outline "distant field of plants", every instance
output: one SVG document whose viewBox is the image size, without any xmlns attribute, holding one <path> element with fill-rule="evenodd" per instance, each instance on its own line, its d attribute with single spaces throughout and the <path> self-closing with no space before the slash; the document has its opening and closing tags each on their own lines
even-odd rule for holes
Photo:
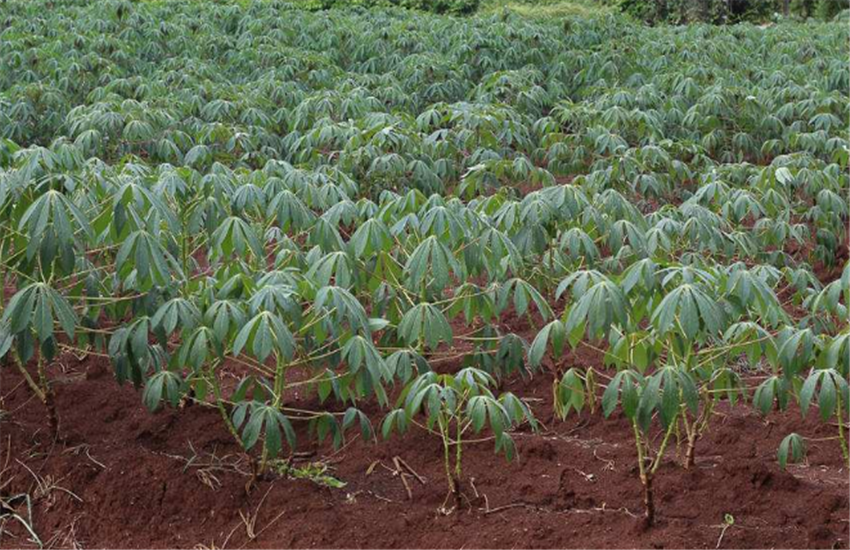
<svg viewBox="0 0 850 550">
<path fill-rule="evenodd" d="M 654 521 L 653 476 L 674 442 L 685 450 L 680 466 L 690 468 L 721 401 L 769 414 L 793 404 L 835 427 L 831 446 L 848 461 L 850 346 L 848 236 L 848 31 L 841 23 L 648 28 L 618 17 L 538 23 L 507 14 L 461 19 L 398 10 L 305 12 L 271 0 L 240 6 L 205 2 L 58 2 L 10 0 L 0 10 L 0 248 L 1 373 L 17 369 L 45 408 L 45 427 L 61 438 L 62 426 L 46 365 L 60 353 L 107 355 L 119 383 L 135 384 L 150 410 L 196 401 L 219 409 L 223 423 L 262 476 L 297 447 L 295 425 L 308 422 L 315 438 L 341 444 L 350 430 L 378 440 L 425 428 L 442 447 L 450 502 L 461 507 L 467 470 L 462 449 L 484 435 L 509 459 L 518 454 L 511 430 L 537 428 L 533 405 L 499 388 L 506 376 L 553 376 L 552 398 L 561 417 L 576 413 L 626 417 L 633 427 L 636 470 L 645 491 L 645 520 Z M 606 369 L 579 368 L 561 359 L 567 349 L 579 346 L 604 352 Z M 782 466 L 804 455 L 806 438 L 789 433 L 779 449 L 768 449 Z M 325 406 L 307 410 L 286 399 L 293 387 L 314 392 Z M 507 317 L 534 327 L 531 339 L 502 329 Z M 225 363 L 243 374 L 239 384 L 225 383 L 219 371 Z M 445 370 L 462 343 L 470 347 L 459 370 Z"/>
</svg>

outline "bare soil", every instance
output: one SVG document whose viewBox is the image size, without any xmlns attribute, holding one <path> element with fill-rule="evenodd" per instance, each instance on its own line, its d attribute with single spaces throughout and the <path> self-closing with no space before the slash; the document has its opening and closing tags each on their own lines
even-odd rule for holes
<svg viewBox="0 0 850 550">
<path fill-rule="evenodd" d="M 469 445 L 463 450 L 468 508 L 445 515 L 438 512 L 447 495 L 439 441 L 418 429 L 375 445 L 351 434 L 342 450 L 312 443 L 305 426 L 300 426 L 295 466 L 322 461 L 345 486 L 335 489 L 307 480 L 277 476 L 261 481 L 246 495 L 247 466 L 215 409 L 200 405 L 148 413 L 132 386 L 117 387 L 107 359 L 91 356 L 81 361 L 67 354 L 50 367 L 61 422 L 59 442 L 50 440 L 44 410 L 13 369 L 0 369 L 0 494 L 22 518 L 28 516 L 23 494 L 29 495 L 34 530 L 47 547 L 228 547 L 535 548 L 716 547 L 723 532 L 719 547 L 848 548 L 848 473 L 841 460 L 834 429 L 812 417 L 804 422 L 797 408 L 763 417 L 746 406 L 718 406 L 710 431 L 698 444 L 696 468 L 687 472 L 678 465 L 674 447 L 655 478 L 659 524 L 650 530 L 641 530 L 642 492 L 636 473 L 635 449 L 627 421 L 618 417 L 605 420 L 600 414 L 573 416 L 563 423 L 552 416 L 552 374 L 507 379 L 504 387 L 527 399 L 544 426 L 537 434 L 525 429 L 515 435 L 520 459 L 511 463 L 493 452 L 492 441 Z M 810 439 L 807 463 L 780 471 L 776 459 L 777 444 L 792 430 Z M 0 548 L 35 547 L 24 529 L 7 511 L 0 519 Z M 410 500 L 393 458 L 399 457 L 424 478 L 424 484 L 409 476 Z M 568 353 L 559 362 L 580 364 L 597 361 L 589 354 Z M 733 515 L 735 524 L 723 533 L 724 514 Z M 366 407 L 376 425 L 383 411 Z M 310 398 L 302 398 L 304 408 L 318 405 Z"/>
</svg>

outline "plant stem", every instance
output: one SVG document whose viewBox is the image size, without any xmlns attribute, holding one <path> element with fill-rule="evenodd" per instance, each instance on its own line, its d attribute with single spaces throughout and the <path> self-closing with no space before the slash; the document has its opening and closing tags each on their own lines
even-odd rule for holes
<svg viewBox="0 0 850 550">
<path fill-rule="evenodd" d="M 276 363 L 276 367 L 274 383 L 274 390 L 275 394 L 274 399 L 275 406 L 280 409 L 283 399 L 283 394 L 285 387 L 285 363 L 282 357 L 276 351 L 275 355 Z"/>
<path fill-rule="evenodd" d="M 224 405 L 220 385 L 214 371 L 215 367 L 214 365 L 210 365 L 208 372 L 209 380 L 212 387 L 217 407 L 228 430 L 235 440 L 244 451 L 244 446 L 243 442 L 231 420 Z"/>
<path fill-rule="evenodd" d="M 189 290 L 188 289 L 190 278 L 188 267 L 188 258 L 187 239 L 185 223 L 184 224 L 181 242 L 181 255 L 183 274 L 184 279 L 183 286 L 184 293 L 188 296 Z"/>
<path fill-rule="evenodd" d="M 550 275 L 554 277 L 555 273 L 555 265 L 554 252 L 558 245 L 558 234 L 559 232 L 556 228 L 556 232 L 552 247 L 549 251 L 549 263 Z M 547 284 L 552 295 L 554 299 L 554 292 L 555 288 L 554 282 L 552 285 Z"/>
<path fill-rule="evenodd" d="M 677 417 L 674 417 L 667 429 L 667 430 L 659 448 L 650 472 L 653 476 L 659 467 L 670 438 L 675 428 L 678 424 Z"/>
<path fill-rule="evenodd" d="M 37 362 L 37 367 L 42 394 L 44 397 L 43 401 L 47 409 L 48 415 L 48 421 L 52 436 L 55 437 L 58 433 L 58 418 L 55 406 L 54 398 L 52 390 L 49 385 L 46 372 L 45 363 L 40 353 Z"/>
<path fill-rule="evenodd" d="M 681 455 L 681 435 L 680 424 L 677 419 L 675 431 L 676 439 L 676 459 L 678 460 Z"/>
<path fill-rule="evenodd" d="M 452 473 L 450 458 L 450 447 L 451 445 L 448 434 L 448 426 L 446 426 L 442 418 L 439 420 L 440 432 L 444 448 L 444 464 L 450 492 L 454 494 L 456 493 L 456 487 Z"/>
<path fill-rule="evenodd" d="M 458 480 L 460 480 L 462 473 L 461 461 L 462 457 L 462 428 L 461 423 L 458 418 L 456 432 L 457 434 L 455 443 L 456 447 L 455 468 L 455 475 Z"/>
<path fill-rule="evenodd" d="M 647 527 L 653 525 L 655 512 L 653 495 L 652 490 L 652 473 L 646 470 L 644 455 L 644 448 L 640 432 L 637 423 L 634 419 L 632 423 L 637 451 L 640 480 L 644 488 L 644 495 L 645 515 L 644 520 Z"/>
<path fill-rule="evenodd" d="M 685 469 L 689 469 L 694 463 L 694 453 L 696 442 L 698 436 L 696 423 L 696 420 L 692 426 L 688 421 L 688 414 L 686 410 L 683 410 L 682 413 L 683 422 L 685 427 L 687 443 L 685 459 L 683 466 Z M 684 405 L 681 407 L 684 409 Z"/>
<path fill-rule="evenodd" d="M 5 283 L 6 273 L 2 263 L 0 263 L 0 316 L 1 318 L 4 310 L 5 298 Z M 4 250 L 3 249 L 3 245 L 4 244 L 0 243 L 0 251 Z"/>
<path fill-rule="evenodd" d="M 263 444 L 263 448 L 258 473 L 262 474 L 266 471 L 269 454 L 267 445 Z"/>
<path fill-rule="evenodd" d="M 46 403 L 46 397 L 42 390 L 29 373 L 24 366 L 18 357 L 16 356 L 14 362 L 17 367 L 26 381 L 29 387 L 42 403 Z"/>
<path fill-rule="evenodd" d="M 840 388 L 837 393 L 837 419 L 839 435 L 839 440 L 843 457 L 845 461 L 850 465 L 850 451 L 848 448 L 848 444 L 844 434 L 843 407 L 844 406 L 842 402 Z"/>
<path fill-rule="evenodd" d="M 697 429 L 700 437 L 707 427 L 711 416 L 713 413 L 713 409 L 715 404 L 715 400 L 707 393 L 705 397 L 706 403 Z"/>
</svg>

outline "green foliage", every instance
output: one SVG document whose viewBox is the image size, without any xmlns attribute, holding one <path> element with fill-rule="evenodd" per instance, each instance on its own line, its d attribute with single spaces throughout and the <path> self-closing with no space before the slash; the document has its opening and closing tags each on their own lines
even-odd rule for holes
<svg viewBox="0 0 850 550">
<path fill-rule="evenodd" d="M 527 404 L 510 393 L 503 393 L 497 397 L 490 389 L 497 383 L 488 373 L 472 368 L 464 368 L 454 375 L 427 372 L 412 380 L 405 388 L 399 398 L 396 409 L 390 412 L 383 421 L 382 432 L 384 438 L 389 437 L 394 430 L 404 432 L 410 424 L 415 422 L 420 413 L 425 417 L 424 425 L 427 430 L 440 436 L 444 448 L 445 468 L 450 492 L 459 492 L 462 472 L 462 452 L 465 435 L 469 430 L 478 435 L 486 426 L 493 432 L 496 452 L 501 452 L 510 460 L 516 455 L 516 446 L 509 432 L 513 426 L 527 421 L 535 430 L 537 422 Z M 454 463 L 450 458 L 454 449 Z"/>
<path fill-rule="evenodd" d="M 778 461 L 781 469 L 785 470 L 788 463 L 796 463 L 801 461 L 805 455 L 806 451 L 805 441 L 799 434 L 791 433 L 783 439 L 778 449 Z"/>
<path fill-rule="evenodd" d="M 479 0 L 292 0 L 292 5 L 301 9 L 314 10 L 321 10 L 351 8 L 361 8 L 368 9 L 397 7 L 440 14 L 447 14 L 462 15 L 474 13 L 478 8 Z"/>
<path fill-rule="evenodd" d="M 249 450 L 256 445 L 260 438 L 261 432 L 264 436 L 264 447 L 270 456 L 274 457 L 281 452 L 284 439 L 290 448 L 294 448 L 296 440 L 295 432 L 288 417 L 274 407 L 253 401 L 245 401 L 236 406 L 233 412 L 233 425 L 238 429 L 242 429 L 242 439 L 245 449 Z"/>
<path fill-rule="evenodd" d="M 403 317 L 398 327 L 399 336 L 409 345 L 418 345 L 421 349 L 425 346 L 433 350 L 437 348 L 440 342 L 452 343 L 452 330 L 445 316 L 440 309 L 430 304 L 420 304 L 410 309 Z"/>
<path fill-rule="evenodd" d="M 57 321 L 68 338 L 73 339 L 77 322 L 77 317 L 66 298 L 45 283 L 34 283 L 25 287 L 15 294 L 9 302 L 2 321 L 12 335 L 32 331 L 42 343 L 53 338 L 54 333 L 54 322 Z"/>
<path fill-rule="evenodd" d="M 108 353 L 118 382 L 132 381 L 151 410 L 190 399 L 215 404 L 228 431 L 260 468 L 294 442 L 295 425 L 308 424 L 310 436 L 339 445 L 350 428 L 374 435 L 360 402 L 388 405 L 388 386 L 405 384 L 404 398 L 380 426 L 383 434 L 425 426 L 456 452 L 479 431 L 510 457 L 516 450 L 511 429 L 534 418 L 525 402 L 494 388 L 513 373 L 552 373 L 556 415 L 595 413 L 631 422 L 645 483 L 663 455 L 662 439 L 675 432 L 690 458 L 717 405 L 749 403 L 765 415 L 798 402 L 805 415 L 816 405 L 823 420 L 845 426 L 848 411 L 850 264 L 840 267 L 846 245 L 848 169 L 846 29 L 839 23 L 649 27 L 619 16 L 551 21 L 520 18 L 510 10 L 460 19 L 417 11 L 466 12 L 472 4 L 420 3 L 402 9 L 334 9 L 318 14 L 274 0 L 241 5 L 164 2 L 122 3 L 120 12 L 92 3 L 8 0 L 0 42 L 0 282 L 14 291 L 0 300 L 0 356 L 29 376 L 31 390 L 49 407 L 48 361 L 63 351 Z M 735 1 L 716 13 L 709 1 L 696 16 L 668 1 L 666 21 L 750 18 Z M 590 350 L 605 363 L 590 370 L 568 362 Z M 234 370 L 242 381 L 236 388 L 222 382 Z M 752 392 L 748 371 L 760 371 L 758 388 Z"/>
<path fill-rule="evenodd" d="M 734 0 L 730 2 L 719 0 L 667 0 L 660 2 L 641 0 L 620 0 L 618 5 L 620 10 L 640 20 L 652 23 L 661 23 L 682 24 L 702 22 L 717 24 L 724 24 L 744 22 L 762 22 L 770 19 L 776 13 L 782 11 L 782 5 L 772 0 Z M 793 13 L 806 17 L 808 13 L 797 3 L 793 3 Z"/>
</svg>

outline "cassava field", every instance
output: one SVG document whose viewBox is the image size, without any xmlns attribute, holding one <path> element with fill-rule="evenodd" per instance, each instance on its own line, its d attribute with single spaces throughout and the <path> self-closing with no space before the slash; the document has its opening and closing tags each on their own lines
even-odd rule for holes
<svg viewBox="0 0 850 550">
<path fill-rule="evenodd" d="M 613 13 L 559 19 L 529 17 L 508 11 L 459 17 L 381 7 L 303 11 L 283 2 L 5 0 L 0 12 L 0 548 L 153 547 L 214 548 L 295 547 L 699 547 L 847 548 L 850 391 L 848 192 L 850 70 L 847 21 L 650 27 Z"/>
</svg>

